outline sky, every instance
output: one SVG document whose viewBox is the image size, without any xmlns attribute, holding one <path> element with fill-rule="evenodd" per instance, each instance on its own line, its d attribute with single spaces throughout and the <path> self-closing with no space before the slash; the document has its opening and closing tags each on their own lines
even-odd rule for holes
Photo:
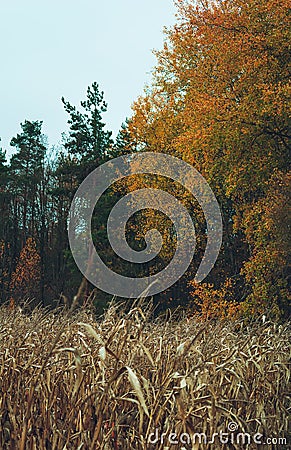
<svg viewBox="0 0 291 450">
<path fill-rule="evenodd" d="M 43 131 L 48 137 L 49 145 L 57 145 L 61 140 L 61 133 L 67 130 L 67 116 L 61 102 L 62 95 L 73 105 L 79 105 L 81 100 L 85 99 L 87 86 L 96 80 L 104 94 L 109 110 L 103 115 L 108 129 L 116 135 L 126 117 L 130 117 L 132 104 L 143 91 L 144 85 L 150 81 L 150 74 L 156 60 L 151 50 L 161 48 L 164 40 L 163 27 L 175 24 L 175 8 L 172 0 L 4 0 L 0 0 L 0 136 L 2 140 L 0 144 L 10 156 L 12 150 L 9 145 L 11 138 L 21 131 L 20 123 L 26 120 L 43 120 Z"/>
</svg>

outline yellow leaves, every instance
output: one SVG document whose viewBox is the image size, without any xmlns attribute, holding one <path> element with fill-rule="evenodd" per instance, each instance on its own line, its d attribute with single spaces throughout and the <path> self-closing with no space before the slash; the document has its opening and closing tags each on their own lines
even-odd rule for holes
<svg viewBox="0 0 291 450">
<path fill-rule="evenodd" d="M 153 86 L 135 104 L 132 126 L 141 149 L 168 152 L 190 163 L 206 177 L 224 207 L 224 221 L 229 229 L 229 246 L 214 273 L 222 284 L 220 289 L 205 285 L 200 291 L 195 288 L 196 295 L 201 301 L 202 315 L 208 316 L 235 314 L 238 306 L 231 295 L 236 289 L 227 285 L 227 276 L 239 277 L 246 290 L 243 294 L 237 290 L 239 296 L 253 292 L 253 301 L 259 301 L 260 295 L 267 302 L 285 295 L 287 264 L 279 257 L 280 252 L 286 256 L 289 231 L 285 225 L 288 221 L 287 208 L 282 205 L 289 199 L 285 191 L 289 183 L 286 176 L 288 170 L 291 98 L 290 81 L 290 0 L 238 0 L 214 2 L 187 0 L 180 0 L 178 7 L 178 21 L 174 28 L 167 33 L 167 41 L 162 51 L 157 52 L 158 64 L 154 74 Z M 277 168 L 286 174 L 279 177 L 282 186 L 276 191 L 272 181 Z M 228 259 L 231 255 L 235 261 L 233 268 Z M 272 269 L 276 275 L 271 275 Z"/>
<path fill-rule="evenodd" d="M 251 311 L 257 304 L 262 312 L 272 308 L 275 312 L 278 307 L 279 300 L 281 305 L 284 303 L 286 308 L 291 299 L 288 290 L 288 276 L 284 276 L 290 269 L 289 256 L 291 241 L 290 227 L 291 217 L 290 199 L 291 185 L 291 172 L 283 173 L 279 171 L 275 171 L 268 183 L 267 194 L 259 201 L 245 209 L 242 222 L 242 226 L 246 231 L 246 237 L 252 250 L 251 257 L 244 264 L 241 272 L 251 290 L 250 294 L 247 298 L 243 307 L 246 311 Z"/>
<path fill-rule="evenodd" d="M 193 297 L 195 308 L 198 308 L 197 316 L 202 320 L 215 319 L 225 319 L 229 318 L 234 319 L 240 314 L 240 304 L 232 299 L 232 283 L 230 279 L 226 279 L 224 285 L 217 289 L 214 288 L 213 284 L 205 283 L 197 284 L 194 281 L 190 283 L 192 288 L 191 295 Z"/>
</svg>

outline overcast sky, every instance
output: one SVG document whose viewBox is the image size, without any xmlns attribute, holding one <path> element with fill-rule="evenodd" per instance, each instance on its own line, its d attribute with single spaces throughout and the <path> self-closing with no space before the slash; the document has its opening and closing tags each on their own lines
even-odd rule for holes
<svg viewBox="0 0 291 450">
<path fill-rule="evenodd" d="M 44 120 L 43 132 L 48 135 L 49 144 L 57 144 L 61 139 L 61 133 L 66 130 L 67 116 L 60 100 L 62 96 L 75 105 L 85 98 L 87 86 L 96 80 L 105 94 L 105 99 L 108 104 L 108 111 L 104 117 L 108 128 L 116 134 L 125 118 L 131 114 L 130 104 L 143 92 L 144 84 L 150 80 L 150 72 L 156 62 L 151 50 L 161 48 L 163 41 L 163 27 L 174 24 L 175 7 L 172 0 L 0 0 L 0 44 L 1 48 L 0 95 L 0 133 L 2 147 L 9 150 L 10 139 L 20 131 L 20 122 L 26 120 Z"/>
</svg>

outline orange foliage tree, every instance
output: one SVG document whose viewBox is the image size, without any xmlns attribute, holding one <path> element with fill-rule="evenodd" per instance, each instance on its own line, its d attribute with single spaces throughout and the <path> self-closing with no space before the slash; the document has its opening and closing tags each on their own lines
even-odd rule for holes
<svg viewBox="0 0 291 450">
<path fill-rule="evenodd" d="M 209 283 L 203 283 L 199 284 L 194 282 L 189 283 L 192 285 L 191 296 L 193 299 L 196 311 L 195 314 L 199 318 L 203 320 L 214 319 L 226 319 L 238 317 L 241 313 L 241 306 L 234 298 L 233 288 L 231 280 L 227 279 L 224 284 L 217 289 L 215 289 L 214 285 Z M 191 301 L 190 306 L 191 308 Z"/>
<path fill-rule="evenodd" d="M 16 267 L 16 268 L 11 277 L 10 290 L 11 297 L 10 304 L 14 304 L 14 302 L 22 299 L 35 298 L 39 296 L 40 282 L 40 258 L 34 238 L 28 238 L 25 245 L 21 251 Z"/>
<path fill-rule="evenodd" d="M 247 314 L 269 310 L 276 315 L 287 312 L 290 304 L 287 292 L 290 285 L 290 263 L 286 239 L 282 239 L 286 232 L 290 236 L 290 212 L 286 206 L 290 184 L 290 1 L 286 0 L 231 0 L 211 1 L 178 0 L 177 25 L 166 32 L 167 36 L 163 49 L 156 53 L 158 61 L 151 86 L 135 103 L 133 116 L 128 127 L 132 141 L 138 149 L 169 153 L 179 157 L 192 164 L 206 178 L 220 202 L 224 223 L 224 239 L 221 255 L 208 281 L 213 284 L 213 298 L 224 300 L 225 284 L 230 279 L 234 298 L 242 304 L 242 310 Z M 203 230 L 201 213 L 195 205 L 193 211 Z M 209 302 L 210 285 L 206 284 L 207 295 L 200 290 L 200 296 Z M 188 193 L 183 193 L 186 203 Z"/>
</svg>

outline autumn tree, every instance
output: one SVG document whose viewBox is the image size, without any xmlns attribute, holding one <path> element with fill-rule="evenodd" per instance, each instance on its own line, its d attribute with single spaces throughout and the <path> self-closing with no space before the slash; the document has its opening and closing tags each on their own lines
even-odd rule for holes
<svg viewBox="0 0 291 450">
<path fill-rule="evenodd" d="M 131 121 L 130 130 L 133 139 L 141 150 L 160 151 L 179 156 L 199 170 L 209 183 L 220 202 L 224 223 L 224 240 L 219 260 L 207 281 L 214 284 L 216 290 L 230 278 L 237 301 L 244 302 L 246 312 L 251 313 L 257 306 L 261 311 L 270 308 L 276 313 L 273 304 L 286 303 L 286 293 L 290 279 L 289 262 L 279 250 L 282 231 L 286 229 L 283 201 L 286 195 L 290 166 L 290 10 L 289 2 L 259 0 L 189 1 L 179 0 L 177 24 L 168 31 L 163 50 L 157 53 L 157 63 L 151 88 L 134 104 L 134 115 Z M 255 234 L 251 231 L 259 216 L 267 228 L 274 213 L 275 196 L 283 209 L 276 213 L 276 231 L 268 235 L 267 229 Z M 276 170 L 281 181 L 274 191 Z M 270 257 L 276 271 L 270 276 Z M 259 271 L 257 282 L 251 275 Z"/>
<path fill-rule="evenodd" d="M 28 299 L 35 299 L 38 301 L 40 297 L 40 279 L 41 275 L 40 258 L 39 252 L 38 252 L 35 240 L 32 238 L 28 238 L 25 245 L 21 251 L 15 270 L 12 275 L 10 287 L 11 302 Z"/>
</svg>

